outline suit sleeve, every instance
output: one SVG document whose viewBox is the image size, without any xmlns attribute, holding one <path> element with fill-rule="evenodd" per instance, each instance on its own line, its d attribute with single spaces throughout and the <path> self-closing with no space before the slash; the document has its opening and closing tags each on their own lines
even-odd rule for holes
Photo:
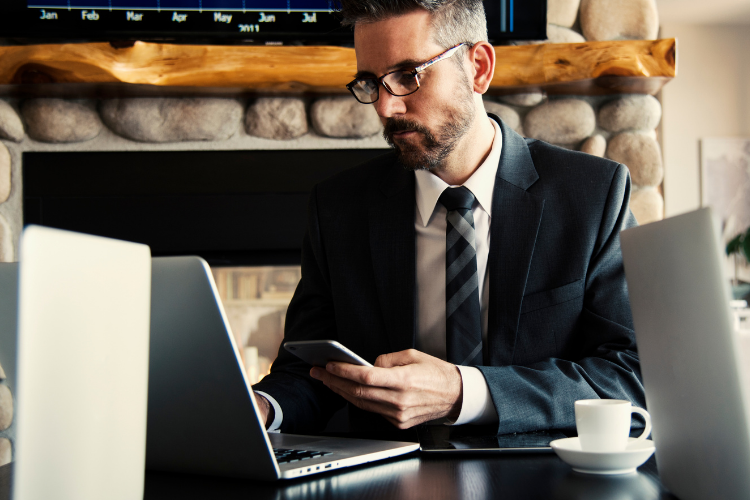
<svg viewBox="0 0 750 500">
<path fill-rule="evenodd" d="M 576 359 L 549 358 L 526 366 L 478 367 L 486 379 L 499 419 L 498 434 L 546 429 L 575 429 L 574 400 L 600 398 L 629 400 L 636 406 L 645 407 L 645 400 L 620 247 L 620 231 L 637 224 L 629 208 L 630 188 L 629 172 L 624 165 L 619 164 L 611 181 L 609 191 L 598 231 L 586 274 L 583 304 L 575 334 L 581 356 Z"/>
<path fill-rule="evenodd" d="M 320 235 L 317 201 L 317 189 L 312 190 L 308 210 L 308 227 L 302 244 L 302 276 L 288 309 L 286 317 L 284 341 L 338 339 L 332 298 L 324 247 Z M 283 419 L 280 432 L 311 433 L 321 431 L 335 411 L 344 406 L 345 400 L 309 375 L 310 366 L 285 350 L 282 345 L 268 375 L 252 388 L 267 393 L 275 399 L 283 410 Z"/>
</svg>

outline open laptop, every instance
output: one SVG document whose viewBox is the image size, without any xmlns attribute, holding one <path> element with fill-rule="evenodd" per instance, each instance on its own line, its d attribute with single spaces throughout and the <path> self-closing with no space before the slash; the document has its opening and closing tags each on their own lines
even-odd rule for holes
<svg viewBox="0 0 750 500">
<path fill-rule="evenodd" d="M 199 257 L 165 257 L 152 259 L 152 303 L 146 460 L 148 469 L 240 477 L 268 480 L 293 478 L 401 455 L 417 449 L 416 443 L 293 435 L 267 432 L 260 420 L 258 409 L 208 265 Z"/>
<path fill-rule="evenodd" d="M 143 498 L 147 401 L 151 257 L 149 246 L 37 226 L 28 226 L 21 236 L 19 265 L 5 264 L 0 275 L 1 296 L 15 304 L 17 299 L 16 430 L 14 446 L 13 495 L 14 499 L 98 500 L 102 499 L 135 500 Z M 2 318 L 3 338 L 15 335 L 16 318 Z M 16 315 L 16 311 L 2 307 L 4 313 Z"/>
<path fill-rule="evenodd" d="M 739 339 L 732 326 L 729 287 L 723 271 L 724 259 L 718 228 L 708 208 L 621 232 L 622 250 L 648 408 L 652 419 L 657 462 L 663 484 L 683 500 L 716 498 L 729 499 L 750 498 L 750 437 L 747 387 L 744 382 Z"/>
</svg>

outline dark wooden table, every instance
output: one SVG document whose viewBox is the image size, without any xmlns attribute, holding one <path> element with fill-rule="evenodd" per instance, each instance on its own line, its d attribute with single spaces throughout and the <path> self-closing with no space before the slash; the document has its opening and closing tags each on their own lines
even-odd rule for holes
<svg viewBox="0 0 750 500">
<path fill-rule="evenodd" d="M 653 457 L 634 474 L 619 476 L 599 476 L 576 473 L 554 454 L 456 457 L 421 455 L 417 452 L 404 457 L 331 472 L 290 481 L 266 482 L 152 472 L 146 472 L 144 500 L 302 500 L 367 499 L 390 500 L 490 499 L 603 500 L 640 500 L 675 499 L 660 483 Z M 10 499 L 12 464 L 0 468 L 0 500 Z"/>
<path fill-rule="evenodd" d="M 237 500 L 368 499 L 389 500 L 414 499 L 493 499 L 497 500 L 528 499 L 634 500 L 675 499 L 660 483 L 653 457 L 634 474 L 619 476 L 599 476 L 576 473 L 554 454 L 494 455 L 454 457 L 421 455 L 417 452 L 405 457 L 289 481 L 271 483 L 151 472 L 147 472 L 144 500 L 191 500 L 196 499 Z"/>
</svg>

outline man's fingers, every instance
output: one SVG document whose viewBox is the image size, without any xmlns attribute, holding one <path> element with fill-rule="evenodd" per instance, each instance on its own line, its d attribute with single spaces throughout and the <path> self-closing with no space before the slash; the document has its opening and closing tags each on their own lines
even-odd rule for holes
<svg viewBox="0 0 750 500">
<path fill-rule="evenodd" d="M 389 406 L 399 406 L 398 401 L 398 395 L 392 390 L 360 384 L 354 381 L 334 375 L 326 371 L 321 370 L 312 375 L 320 380 L 327 386 L 342 396 L 345 395 L 353 399 L 367 400 Z"/>
<path fill-rule="evenodd" d="M 334 392 L 338 394 L 351 403 L 361 409 L 383 415 L 387 415 L 393 413 L 393 408 L 388 404 L 375 400 L 368 399 L 355 396 L 349 391 L 345 390 L 339 386 L 333 385 L 328 387 Z"/>
<path fill-rule="evenodd" d="M 406 350 L 381 356 L 377 359 L 374 367 L 366 367 L 340 362 L 329 362 L 325 370 L 319 367 L 311 370 L 311 376 L 321 381 L 332 390 L 357 407 L 383 415 L 394 425 L 400 428 L 407 428 L 423 422 L 452 415 L 461 409 L 461 374 L 456 366 L 415 350 Z"/>
<path fill-rule="evenodd" d="M 319 379 L 330 389 L 361 409 L 374 412 L 397 419 L 404 419 L 404 412 L 413 410 L 414 403 L 412 395 L 384 388 L 366 386 L 331 374 L 318 368 L 313 377 Z"/>
<path fill-rule="evenodd" d="M 378 367 L 367 367 L 347 363 L 335 362 L 329 362 L 326 367 L 326 371 L 338 377 L 350 380 L 356 383 L 372 387 L 379 387 L 390 388 L 399 386 L 398 375 L 391 370 Z"/>
<path fill-rule="evenodd" d="M 373 366 L 384 368 L 389 368 L 393 366 L 396 360 L 395 353 L 389 353 L 378 356 Z"/>
<path fill-rule="evenodd" d="M 388 368 L 398 366 L 403 366 L 417 362 L 418 355 L 422 353 L 413 349 L 409 349 L 407 350 L 380 355 L 376 360 L 374 365 L 377 367 Z"/>
<path fill-rule="evenodd" d="M 382 415 L 386 419 L 395 426 L 401 429 L 406 429 L 430 419 L 428 418 L 420 418 L 413 408 L 406 408 L 404 409 L 396 407 L 391 404 L 377 401 L 353 397 L 348 393 L 336 387 L 331 387 L 332 390 L 354 405 L 364 410 Z"/>
</svg>

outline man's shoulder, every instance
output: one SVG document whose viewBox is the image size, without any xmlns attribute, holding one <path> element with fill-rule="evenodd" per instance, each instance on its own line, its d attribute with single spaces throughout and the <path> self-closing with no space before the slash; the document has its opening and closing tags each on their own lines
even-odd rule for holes
<svg viewBox="0 0 750 500">
<path fill-rule="evenodd" d="M 616 161 L 553 145 L 539 140 L 526 138 L 526 142 L 535 167 L 542 183 L 553 182 L 557 184 L 584 184 L 592 187 L 597 184 L 607 188 L 615 177 L 622 177 L 623 181 L 628 173 L 628 169 Z"/>
<path fill-rule="evenodd" d="M 590 168 L 603 169 L 612 172 L 617 169 L 619 163 L 612 160 L 550 144 L 537 139 L 525 138 L 526 142 L 533 159 L 535 166 L 545 167 L 557 165 L 568 166 L 574 166 L 579 169 L 586 169 Z"/>
</svg>

